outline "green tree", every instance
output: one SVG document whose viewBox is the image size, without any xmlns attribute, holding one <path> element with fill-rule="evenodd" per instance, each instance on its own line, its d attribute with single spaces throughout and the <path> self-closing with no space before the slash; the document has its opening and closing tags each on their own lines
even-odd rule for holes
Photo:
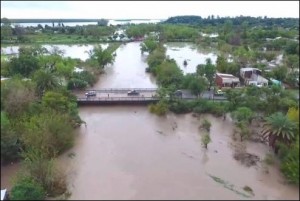
<svg viewBox="0 0 300 201">
<path fill-rule="evenodd" d="M 217 69 L 219 71 L 217 72 L 224 73 L 227 71 L 227 62 L 224 56 L 221 55 L 217 57 L 216 66 Z"/>
<path fill-rule="evenodd" d="M 204 92 L 208 85 L 207 80 L 206 80 L 202 77 L 197 77 L 199 76 L 195 77 L 195 79 L 191 80 L 191 81 L 188 86 L 188 89 L 190 89 L 192 94 L 196 95 L 198 97 Z"/>
<path fill-rule="evenodd" d="M 182 84 L 182 88 L 191 90 L 191 93 L 199 97 L 200 94 L 205 91 L 205 90 L 208 86 L 208 83 L 206 79 L 193 73 L 194 74 L 188 74 L 184 76 Z"/>
<path fill-rule="evenodd" d="M 281 81 L 284 81 L 287 75 L 288 71 L 288 69 L 284 66 L 280 66 L 278 67 L 273 70 L 274 78 Z"/>
<path fill-rule="evenodd" d="M 11 76 L 14 75 L 19 74 L 25 77 L 29 77 L 32 73 L 39 69 L 38 61 L 36 57 L 35 56 L 20 54 L 19 57 L 15 57 L 11 58 L 11 60 L 9 64 L 9 71 Z"/>
<path fill-rule="evenodd" d="M 239 122 L 244 121 L 250 123 L 252 119 L 254 114 L 253 114 L 252 110 L 247 107 L 240 107 L 236 109 L 237 110 L 232 113 L 233 118 L 237 120 Z"/>
<path fill-rule="evenodd" d="M 157 48 L 148 56 L 147 61 L 149 67 L 149 71 L 153 73 L 155 76 L 156 74 L 157 66 L 159 66 L 166 58 L 165 54 L 166 50 L 167 49 L 163 47 L 159 47 Z"/>
<path fill-rule="evenodd" d="M 19 156 L 20 148 L 20 144 L 18 141 L 18 137 L 12 127 L 9 119 L 4 111 L 1 111 L 1 164 L 3 161 L 3 163 L 11 161 L 17 159 Z"/>
<path fill-rule="evenodd" d="M 201 76 L 205 76 L 207 79 L 209 83 L 209 88 L 213 85 L 214 81 L 214 77 L 216 72 L 216 68 L 214 64 L 213 66 L 211 59 L 209 57 L 207 60 L 206 58 L 206 63 L 205 65 L 201 64 L 197 66 L 197 74 Z"/>
<path fill-rule="evenodd" d="M 291 141 L 295 138 L 296 124 L 288 119 L 289 118 L 280 112 L 277 112 L 266 118 L 266 122 L 263 126 L 262 135 L 264 139 L 268 139 L 269 143 L 269 145 L 273 148 L 275 148 L 277 140 L 286 144 L 290 144 Z M 278 149 L 275 149 L 276 154 L 277 153 Z"/>
<path fill-rule="evenodd" d="M 285 60 L 284 58 L 287 67 L 291 68 L 292 70 L 296 68 L 300 69 L 299 68 L 299 55 L 286 55 Z"/>
<path fill-rule="evenodd" d="M 72 95 L 71 96 L 69 92 L 59 91 L 50 91 L 46 92 L 42 99 L 42 105 L 46 108 L 50 108 L 61 114 L 68 114 L 70 118 L 70 122 L 73 127 L 76 127 L 82 123 L 82 122 L 78 114 L 77 101 L 76 97 Z"/>
<path fill-rule="evenodd" d="M 52 73 L 48 70 L 45 70 L 41 69 L 37 71 L 36 71 L 34 75 L 33 76 L 33 81 L 35 81 L 37 86 L 37 91 L 40 96 L 43 95 L 46 91 L 55 89 L 56 88 L 61 86 L 58 79 L 54 73 Z"/>
<path fill-rule="evenodd" d="M 29 177 L 25 177 L 18 181 L 17 182 L 13 187 L 10 194 L 10 199 L 13 200 L 44 200 L 45 196 L 45 192 L 42 186 L 31 178 Z"/>
<path fill-rule="evenodd" d="M 167 60 L 160 64 L 157 68 L 157 79 L 160 84 L 164 87 L 169 87 L 167 86 L 173 85 L 177 88 L 180 86 L 183 78 L 183 74 L 180 68 L 179 68 L 174 60 Z"/>
<path fill-rule="evenodd" d="M 35 89 L 35 84 L 29 80 L 23 80 L 18 77 L 14 77 L 13 79 L 7 80 L 3 83 L 1 83 L 1 105 L 2 109 L 6 112 L 9 117 L 15 117 L 19 115 L 25 111 L 30 103 L 31 103 L 38 99 L 35 93 L 36 87 Z"/>
<path fill-rule="evenodd" d="M 22 154 L 24 159 L 23 166 L 26 174 L 27 174 L 42 186 L 50 197 L 55 197 L 62 194 L 67 190 L 66 175 L 59 168 L 55 166 L 55 162 L 54 158 L 49 158 L 46 153 L 40 150 L 33 148 L 29 148 Z"/>
<path fill-rule="evenodd" d="M 249 129 L 248 122 L 244 121 L 239 121 L 235 123 L 237 124 L 236 125 L 239 130 L 240 138 L 242 142 L 246 137 L 248 137 L 250 135 L 250 131 Z"/>
<path fill-rule="evenodd" d="M 143 52 L 148 52 L 150 53 L 154 51 L 158 46 L 158 42 L 155 41 L 155 38 L 151 37 L 149 37 L 142 43 L 141 44 L 141 51 L 143 55 Z"/>
<path fill-rule="evenodd" d="M 31 117 L 28 122 L 25 122 L 25 129 L 23 134 L 21 138 L 25 146 L 25 149 L 32 149 L 37 150 L 44 154 L 49 158 L 54 157 L 58 154 L 67 149 L 71 147 L 74 141 L 74 136 L 72 132 L 72 129 L 69 116 L 64 114 L 60 114 L 52 110 L 46 110 L 46 111 Z"/>
<path fill-rule="evenodd" d="M 229 106 L 229 110 L 232 111 L 236 108 L 240 106 L 241 106 L 241 104 L 244 100 L 242 94 L 243 92 L 231 89 L 227 90 L 229 91 L 226 91 L 225 95 L 227 99 L 228 100 L 230 105 Z"/>
<path fill-rule="evenodd" d="M 12 29 L 10 20 L 6 18 L 2 18 L 1 21 L 1 40 L 10 40 L 12 36 Z"/>
<path fill-rule="evenodd" d="M 107 49 L 103 49 L 100 45 L 96 46 L 95 45 L 94 49 L 89 51 L 88 53 L 90 57 L 91 60 L 93 60 L 97 61 L 100 69 L 104 69 L 105 66 L 114 62 L 115 57 L 113 53 L 119 47 L 115 45 L 110 45 Z"/>
</svg>

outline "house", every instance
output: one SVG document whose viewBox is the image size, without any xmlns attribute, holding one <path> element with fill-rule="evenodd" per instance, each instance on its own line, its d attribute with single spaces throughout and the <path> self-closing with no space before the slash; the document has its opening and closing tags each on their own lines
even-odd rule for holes
<svg viewBox="0 0 300 201">
<path fill-rule="evenodd" d="M 218 87 L 219 86 L 220 88 L 225 87 L 236 87 L 240 85 L 240 81 L 238 77 L 236 77 L 231 74 L 216 73 L 215 81 Z"/>
<path fill-rule="evenodd" d="M 261 70 L 260 70 L 256 68 L 246 67 L 248 68 L 241 68 L 240 71 L 240 75 L 243 80 L 245 85 L 254 85 L 259 87 L 263 86 L 267 86 L 268 84 L 268 80 L 265 78 L 261 76 Z"/>
</svg>

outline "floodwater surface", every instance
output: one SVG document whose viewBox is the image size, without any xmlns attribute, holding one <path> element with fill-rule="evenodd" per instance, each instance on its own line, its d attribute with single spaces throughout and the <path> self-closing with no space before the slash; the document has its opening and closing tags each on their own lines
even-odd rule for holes
<svg viewBox="0 0 300 201">
<path fill-rule="evenodd" d="M 69 184 L 72 194 L 70 199 L 246 199 L 299 199 L 298 189 L 284 184 L 284 179 L 275 167 L 270 166 L 268 175 L 262 165 L 245 167 L 233 158 L 232 140 L 231 136 L 233 131 L 232 122 L 228 120 L 224 121 L 210 115 L 202 116 L 198 119 L 189 114 L 185 115 L 179 115 L 169 114 L 165 117 L 159 117 L 148 112 L 147 108 L 142 106 L 123 106 L 112 107 L 90 106 L 80 108 L 80 115 L 87 123 L 87 127 L 82 126 L 75 147 L 59 159 L 69 168 Z M 212 140 L 206 151 L 201 144 L 201 136 L 204 132 L 199 129 L 200 122 L 205 118 L 212 122 L 210 134 Z M 256 154 L 262 159 L 268 151 L 267 145 L 248 143 L 247 152 Z M 211 178 L 211 176 L 217 177 L 233 186 L 234 190 L 230 190 Z M 249 194 L 242 189 L 247 185 L 253 190 L 254 195 Z M 73 158 L 67 157 L 70 153 L 75 154 Z"/>
<path fill-rule="evenodd" d="M 184 73 L 184 74 L 191 73 L 195 73 L 197 69 L 197 65 L 206 63 L 206 59 L 210 58 L 213 64 L 215 64 L 216 63 L 217 55 L 215 52 L 207 52 L 203 50 L 200 50 L 195 44 L 191 43 L 187 43 L 171 42 L 173 43 L 169 43 L 165 44 L 166 49 L 167 47 L 166 55 L 175 60 L 177 64 Z M 183 63 L 185 59 L 187 62 L 186 67 Z"/>
</svg>

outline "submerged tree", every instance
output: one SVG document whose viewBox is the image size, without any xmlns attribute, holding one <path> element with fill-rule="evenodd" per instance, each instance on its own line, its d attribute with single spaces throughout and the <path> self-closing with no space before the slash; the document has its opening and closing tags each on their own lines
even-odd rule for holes
<svg viewBox="0 0 300 201">
<path fill-rule="evenodd" d="M 277 112 L 266 118 L 266 123 L 263 125 L 262 136 L 264 139 L 268 139 L 269 143 L 269 147 L 270 146 L 275 149 L 275 152 L 277 152 L 276 145 L 277 140 L 282 142 L 286 144 L 290 144 L 291 141 L 295 138 L 296 124 L 293 122 L 289 120 L 289 118 L 282 113 L 281 112 Z"/>
<path fill-rule="evenodd" d="M 207 146 L 211 141 L 211 139 L 209 133 L 205 133 L 204 136 L 203 134 L 201 140 L 206 150 L 208 147 Z"/>
<path fill-rule="evenodd" d="M 115 56 L 115 50 L 120 46 L 118 45 L 110 45 L 108 48 L 104 49 L 99 45 L 97 46 L 95 46 L 94 49 L 87 52 L 89 55 L 91 60 L 97 61 L 98 65 L 99 65 L 100 69 L 104 69 L 105 66 L 114 62 Z"/>
</svg>

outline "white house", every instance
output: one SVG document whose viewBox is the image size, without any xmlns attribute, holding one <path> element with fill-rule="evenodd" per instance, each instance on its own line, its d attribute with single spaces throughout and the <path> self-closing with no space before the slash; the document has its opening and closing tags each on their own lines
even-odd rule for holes
<svg viewBox="0 0 300 201">
<path fill-rule="evenodd" d="M 259 87 L 263 86 L 267 86 L 268 84 L 268 80 L 265 78 L 261 76 L 261 70 L 260 70 L 256 68 L 246 67 L 248 68 L 241 68 L 240 71 L 240 75 L 243 80 L 245 85 L 254 85 Z"/>
</svg>

